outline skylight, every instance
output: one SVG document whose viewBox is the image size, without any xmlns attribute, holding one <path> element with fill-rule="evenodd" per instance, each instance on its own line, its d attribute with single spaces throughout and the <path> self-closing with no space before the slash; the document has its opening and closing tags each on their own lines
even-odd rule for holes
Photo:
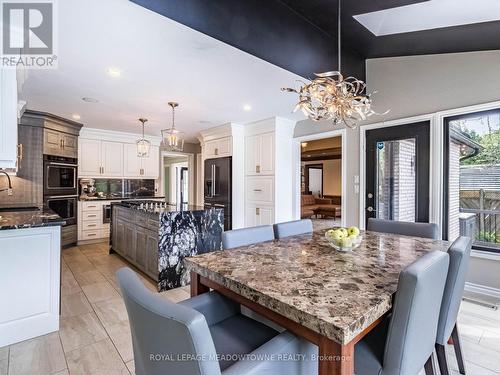
<svg viewBox="0 0 500 375">
<path fill-rule="evenodd" d="M 426 30 L 457 26 L 500 20 L 500 0 L 475 0 L 472 2 L 469 0 L 431 0 L 420 3 L 373 12 L 352 16 L 376 36 L 381 36 Z"/>
</svg>

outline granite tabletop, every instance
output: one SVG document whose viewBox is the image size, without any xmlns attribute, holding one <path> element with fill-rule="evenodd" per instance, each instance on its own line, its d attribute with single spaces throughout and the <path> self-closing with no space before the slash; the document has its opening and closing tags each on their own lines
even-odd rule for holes
<svg viewBox="0 0 500 375">
<path fill-rule="evenodd" d="M 340 253 L 330 247 L 324 236 L 325 230 L 320 230 L 310 234 L 290 237 L 225 251 L 214 252 L 186 258 L 184 262 L 187 268 L 320 334 L 340 344 L 347 344 L 366 328 L 392 308 L 392 296 L 396 290 L 400 271 L 430 250 L 448 251 L 450 242 L 372 232 L 362 232 L 363 240 L 360 246 L 351 253 Z"/>
<path fill-rule="evenodd" d="M 39 206 L 26 207 L 21 210 L 16 206 L 8 207 L 10 206 L 0 206 L 0 230 L 28 228 L 64 225 L 66 221 L 46 206 L 41 205 Z"/>
</svg>

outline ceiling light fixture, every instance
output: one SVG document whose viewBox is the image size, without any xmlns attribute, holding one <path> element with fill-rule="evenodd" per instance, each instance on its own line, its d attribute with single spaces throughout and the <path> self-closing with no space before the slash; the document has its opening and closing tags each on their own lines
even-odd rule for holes
<svg viewBox="0 0 500 375">
<path fill-rule="evenodd" d="M 83 97 L 82 100 L 89 103 L 98 103 L 99 101 L 97 99 L 89 97 Z"/>
<path fill-rule="evenodd" d="M 107 73 L 112 77 L 116 78 L 121 76 L 121 71 L 119 69 L 111 67 L 112 68 L 108 68 Z"/>
<path fill-rule="evenodd" d="M 172 127 L 168 128 L 161 131 L 162 137 L 162 144 L 164 148 L 168 151 L 183 151 L 184 144 L 184 140 L 178 136 L 183 133 L 175 128 L 175 108 L 180 105 L 176 102 L 169 102 L 168 104 L 172 109 Z"/>
<path fill-rule="evenodd" d="M 251 111 L 252 107 L 250 106 L 252 105 L 246 104 L 243 106 L 243 110 L 246 111 Z"/>
<path fill-rule="evenodd" d="M 299 101 L 294 110 L 294 112 L 301 109 L 305 116 L 314 121 L 331 120 L 335 126 L 343 123 L 350 128 L 356 128 L 358 121 L 364 120 L 368 117 L 377 113 L 371 109 L 372 100 L 370 94 L 366 94 L 366 84 L 362 81 L 353 77 L 349 77 L 345 78 L 341 73 L 341 0 L 338 0 L 338 71 L 332 71 L 321 73 L 315 73 L 316 78 L 309 83 L 304 83 L 298 90 L 293 88 L 282 88 L 282 91 L 293 92 L 299 94 Z"/>
<path fill-rule="evenodd" d="M 72 117 L 74 120 L 80 120 L 81 118 L 82 117 L 78 114 L 73 114 Z"/>
<path fill-rule="evenodd" d="M 137 119 L 141 122 L 142 126 L 142 138 L 136 141 L 137 151 L 137 156 L 140 157 L 145 157 L 143 158 L 149 157 L 149 153 L 151 144 L 151 142 L 145 139 L 144 130 L 145 124 L 148 120 L 144 118 Z"/>
</svg>

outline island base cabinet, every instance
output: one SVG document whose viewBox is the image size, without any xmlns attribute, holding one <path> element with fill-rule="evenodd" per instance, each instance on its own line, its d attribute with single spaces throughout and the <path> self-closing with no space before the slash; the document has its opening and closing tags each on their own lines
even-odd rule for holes
<svg viewBox="0 0 500 375">
<path fill-rule="evenodd" d="M 61 253 L 61 226 L 50 226 L 33 228 L 5 230 L 0 231 L 0 274 L 2 278 L 0 285 L 0 293 L 2 300 L 0 304 L 0 347 L 2 347 L 59 330 L 59 324 Z"/>
<path fill-rule="evenodd" d="M 130 211 L 115 206 L 113 213 L 112 234 L 112 249 L 123 257 L 128 261 L 154 280 L 158 282 L 158 258 L 159 254 L 158 245 L 158 229 L 154 230 L 152 228 L 158 228 L 159 222 L 140 214 L 132 215 Z"/>
</svg>

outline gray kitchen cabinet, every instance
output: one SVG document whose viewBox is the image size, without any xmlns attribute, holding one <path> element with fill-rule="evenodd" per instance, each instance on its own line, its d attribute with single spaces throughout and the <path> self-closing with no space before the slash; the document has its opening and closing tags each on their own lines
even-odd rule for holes
<svg viewBox="0 0 500 375">
<path fill-rule="evenodd" d="M 44 129 L 44 154 L 74 158 L 78 158 L 78 137 L 73 135 L 50 129 Z"/>
<path fill-rule="evenodd" d="M 147 237 L 147 230 L 137 226 L 135 230 L 136 232 L 135 240 L 136 242 L 135 246 L 136 250 L 136 262 L 140 267 L 142 269 L 146 269 L 146 263 L 147 253 L 146 249 Z"/>
<path fill-rule="evenodd" d="M 146 232 L 146 273 L 151 277 L 156 280 L 158 280 L 159 271 L 158 267 L 159 247 L 159 240 L 158 233 L 150 230 Z"/>
</svg>

